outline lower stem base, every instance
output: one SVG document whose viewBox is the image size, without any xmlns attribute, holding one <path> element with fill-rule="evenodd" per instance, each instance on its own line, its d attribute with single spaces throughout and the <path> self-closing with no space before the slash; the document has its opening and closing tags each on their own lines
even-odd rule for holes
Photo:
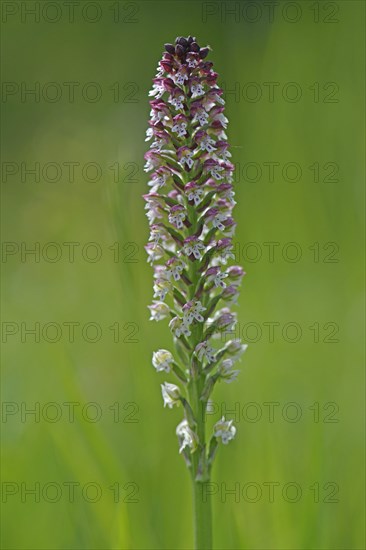
<svg viewBox="0 0 366 550">
<path fill-rule="evenodd" d="M 212 521 L 211 498 L 211 484 L 209 481 L 203 482 L 193 481 L 194 519 L 195 549 L 198 550 L 212 550 Z"/>
</svg>

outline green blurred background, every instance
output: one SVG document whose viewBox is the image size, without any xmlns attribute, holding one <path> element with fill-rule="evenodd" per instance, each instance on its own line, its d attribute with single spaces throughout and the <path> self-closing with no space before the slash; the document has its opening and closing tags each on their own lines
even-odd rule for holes
<svg viewBox="0 0 366 550">
<path fill-rule="evenodd" d="M 220 450 L 213 474 L 215 549 L 364 549 L 363 394 L 363 276 L 364 38 L 364 3 L 360 1 L 316 2 L 195 2 L 191 1 L 77 2 L 72 23 L 69 9 L 61 2 L 38 2 L 39 22 L 26 12 L 35 2 L 2 2 L 3 126 L 3 280 L 6 292 L 3 299 L 2 544 L 4 549 L 192 549 L 191 498 L 188 472 L 177 450 L 175 427 L 181 418 L 181 410 L 163 410 L 159 384 L 163 381 L 151 366 L 152 350 L 172 346 L 166 323 L 149 323 L 147 305 L 152 299 L 152 274 L 143 247 L 149 235 L 141 195 L 147 191 L 147 178 L 143 170 L 144 139 L 149 113 L 147 96 L 164 43 L 190 33 L 213 48 L 211 58 L 227 91 L 228 134 L 237 171 L 237 261 L 247 270 L 238 310 L 239 330 L 250 346 L 241 364 L 242 372 L 236 385 L 219 385 L 215 397 L 215 422 L 224 408 L 235 410 L 238 433 L 235 442 Z M 23 171 L 40 162 L 40 181 Z M 24 94 L 25 88 L 39 86 L 39 97 Z M 39 322 L 40 338 L 25 332 Z M 67 163 L 75 163 L 75 178 L 69 178 Z M 23 251 L 39 245 L 39 258 Z M 76 322 L 74 339 L 70 337 L 69 325 Z M 274 483 L 274 499 L 269 498 L 269 483 Z M 276 243 L 273 258 L 266 243 Z M 269 402 L 274 403 L 274 418 L 269 417 Z M 74 246 L 75 260 L 70 262 L 69 247 Z M 274 163 L 274 177 L 270 178 L 268 163 Z M 75 93 L 73 101 L 67 91 L 73 86 Z M 224 494 L 235 486 L 238 494 Z M 25 414 L 36 407 L 40 414 Z M 274 322 L 272 339 L 268 323 Z M 69 493 L 74 482 L 74 499 Z"/>
</svg>

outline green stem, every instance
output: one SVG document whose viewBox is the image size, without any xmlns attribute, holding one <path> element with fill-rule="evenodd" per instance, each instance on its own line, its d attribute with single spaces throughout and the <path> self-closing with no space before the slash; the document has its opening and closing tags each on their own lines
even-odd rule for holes
<svg viewBox="0 0 366 550">
<path fill-rule="evenodd" d="M 195 546 L 196 550 L 212 550 L 212 525 L 211 498 L 209 487 L 209 480 L 205 437 L 206 407 L 207 403 L 200 400 L 203 389 L 206 376 L 201 367 L 197 373 L 196 369 L 191 368 L 191 377 L 188 385 L 189 403 L 195 419 L 197 423 L 196 429 L 199 441 L 198 449 L 191 455 L 192 463 L 191 471 L 193 494 L 194 532 Z M 189 289 L 189 300 L 193 299 L 197 291 L 200 279 L 199 266 L 199 262 L 195 260 L 191 262 L 189 269 L 189 278 L 191 282 Z M 190 225 L 189 236 L 196 234 L 198 217 L 196 209 L 189 206 L 186 200 L 186 206 Z M 189 343 L 191 350 L 191 360 L 196 345 L 201 342 L 203 333 L 203 325 L 195 324 L 196 331 L 192 333 Z M 184 172 L 182 176 L 182 181 L 184 185 L 189 181 L 189 176 Z M 191 142 L 186 144 L 191 147 Z M 200 479 L 196 479 L 199 474 Z M 189 111 L 189 101 L 188 106 Z"/>
<path fill-rule="evenodd" d="M 204 377 L 201 373 L 198 378 L 191 380 L 190 395 L 190 400 L 195 416 L 197 423 L 197 432 L 199 439 L 199 448 L 192 455 L 192 478 L 193 500 L 194 528 L 195 550 L 212 550 L 212 524 L 211 497 L 209 489 L 210 480 L 208 476 L 205 437 L 205 423 L 206 403 L 200 400 L 200 396 L 204 385 Z M 198 473 L 202 474 L 202 467 L 205 480 L 196 480 Z"/>
<path fill-rule="evenodd" d="M 196 550 L 212 550 L 212 524 L 211 501 L 211 497 L 209 489 L 209 481 L 199 482 L 193 480 L 193 489 L 194 519 L 194 525 L 195 547 Z"/>
</svg>

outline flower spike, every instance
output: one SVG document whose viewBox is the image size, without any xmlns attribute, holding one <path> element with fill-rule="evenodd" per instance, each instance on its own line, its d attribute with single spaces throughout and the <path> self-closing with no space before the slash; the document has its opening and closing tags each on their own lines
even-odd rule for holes
<svg viewBox="0 0 366 550">
<path fill-rule="evenodd" d="M 146 133 L 146 141 L 150 143 L 150 149 L 145 155 L 145 171 L 150 174 L 148 184 L 149 192 L 144 196 L 151 234 L 146 248 L 148 259 L 154 270 L 154 300 L 150 308 L 152 320 L 168 319 L 177 355 L 161 348 L 153 354 L 153 365 L 157 372 L 177 375 L 180 387 L 167 381 L 161 387 L 164 403 L 169 408 L 182 404 L 184 418 L 177 427 L 179 450 L 191 471 L 194 483 L 208 482 L 214 457 L 219 443 L 228 444 L 237 433 L 232 421 L 220 420 L 215 424 L 211 438 L 206 440 L 206 415 L 210 397 L 217 381 L 231 382 L 236 380 L 239 371 L 232 368 L 247 347 L 238 340 L 227 340 L 235 325 L 237 316 L 230 309 L 237 301 L 240 285 L 245 273 L 241 267 L 228 265 L 234 259 L 232 239 L 236 225 L 232 215 L 235 204 L 233 184 L 233 169 L 226 132 L 228 121 L 224 114 L 225 104 L 222 90 L 217 83 L 218 76 L 211 62 L 206 60 L 210 47 L 200 47 L 195 37 L 177 37 L 174 44 L 167 43 L 149 94 L 151 109 L 149 127 Z M 210 548 L 206 529 L 205 540 L 198 538 L 195 544 Z"/>
</svg>

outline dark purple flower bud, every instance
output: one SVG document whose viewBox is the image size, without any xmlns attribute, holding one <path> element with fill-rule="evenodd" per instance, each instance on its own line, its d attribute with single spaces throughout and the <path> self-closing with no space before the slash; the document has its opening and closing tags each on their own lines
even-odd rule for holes
<svg viewBox="0 0 366 550">
<path fill-rule="evenodd" d="M 220 331 L 226 330 L 229 331 L 233 329 L 236 323 L 236 316 L 232 313 L 231 312 L 229 308 L 224 308 L 220 311 L 218 311 L 214 319 L 214 323 L 216 328 Z"/>
<path fill-rule="evenodd" d="M 164 88 L 165 91 L 170 92 L 175 88 L 175 85 L 172 79 L 170 78 L 166 78 L 162 80 L 162 84 Z"/>
<path fill-rule="evenodd" d="M 185 48 L 187 48 L 188 44 L 189 44 L 187 39 L 183 37 L 179 37 L 178 42 L 181 45 Z"/>
<path fill-rule="evenodd" d="M 232 241 L 230 238 L 225 238 L 217 241 L 217 245 L 216 247 L 217 251 L 222 252 L 229 249 L 230 250 L 231 250 L 233 246 Z"/>
<path fill-rule="evenodd" d="M 217 73 L 212 72 L 208 74 L 206 78 L 206 82 L 211 86 L 215 85 L 217 81 L 218 75 Z"/>
<path fill-rule="evenodd" d="M 217 105 L 211 109 L 210 112 L 210 116 L 212 119 L 218 115 L 219 114 L 223 113 L 225 109 L 225 107 L 221 105 Z"/>
<path fill-rule="evenodd" d="M 233 285 L 228 285 L 223 291 L 222 296 L 224 300 L 230 303 L 236 303 L 239 293 L 238 288 Z"/>
<path fill-rule="evenodd" d="M 173 64 L 169 61 L 164 59 L 160 61 L 160 66 L 167 72 L 171 72 L 173 68 Z"/>
<path fill-rule="evenodd" d="M 227 269 L 228 278 L 233 285 L 238 286 L 241 284 L 242 279 L 245 275 L 246 274 L 243 269 L 239 266 L 232 266 Z"/>
<path fill-rule="evenodd" d="M 223 183 L 216 186 L 217 191 L 220 195 L 220 197 L 222 196 L 225 198 L 226 196 L 229 191 L 232 191 L 233 187 L 231 184 L 227 183 Z M 222 199 L 220 198 L 221 201 Z"/>
<path fill-rule="evenodd" d="M 206 58 L 209 52 L 209 48 L 207 47 L 203 48 L 202 47 L 199 51 L 199 54 L 201 58 L 202 59 Z"/>
<path fill-rule="evenodd" d="M 168 43 L 164 46 L 166 50 L 166 51 L 171 54 L 174 54 L 175 52 L 175 48 L 172 44 Z"/>
<path fill-rule="evenodd" d="M 220 256 L 221 262 L 225 264 L 227 263 L 228 259 L 235 259 L 235 257 L 233 253 L 232 252 L 233 247 L 232 240 L 229 238 L 225 238 L 217 241 L 216 250 L 219 254 Z"/>
<path fill-rule="evenodd" d="M 211 70 L 213 66 L 213 63 L 211 62 L 205 61 L 207 62 L 201 62 L 200 67 L 200 71 L 205 74 L 209 75 Z M 216 75 L 217 75 L 217 73 L 213 73 Z"/>
<path fill-rule="evenodd" d="M 171 190 L 168 194 L 168 197 L 173 199 L 177 199 L 180 195 L 179 195 L 177 190 L 175 189 Z"/>
<path fill-rule="evenodd" d="M 217 275 L 218 272 L 220 272 L 220 268 L 216 266 L 215 267 L 211 267 L 208 269 L 207 270 L 205 275 L 208 277 L 211 277 Z"/>
<path fill-rule="evenodd" d="M 184 56 L 185 50 L 183 46 L 179 44 L 178 43 L 175 47 L 175 52 L 178 57 L 182 58 Z"/>
<path fill-rule="evenodd" d="M 162 160 L 159 154 L 153 151 L 148 151 L 144 156 L 145 160 L 147 161 L 145 165 L 145 171 L 149 171 L 155 168 L 157 168 L 162 164 Z"/>
</svg>

